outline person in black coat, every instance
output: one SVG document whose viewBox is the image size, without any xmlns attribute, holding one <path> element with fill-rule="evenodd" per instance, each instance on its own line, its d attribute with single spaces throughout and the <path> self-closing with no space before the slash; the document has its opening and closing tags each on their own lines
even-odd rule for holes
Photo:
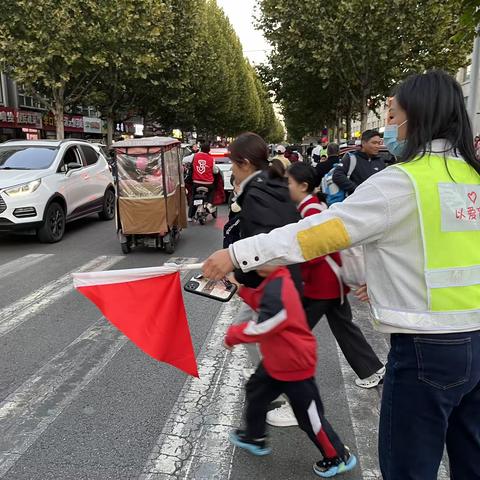
<svg viewBox="0 0 480 480">
<path fill-rule="evenodd" d="M 268 146 L 262 138 L 254 133 L 247 132 L 239 136 L 229 147 L 233 174 L 240 187 L 240 191 L 236 201 L 241 208 L 239 225 L 241 238 L 247 238 L 262 233 L 267 233 L 274 229 L 287 224 L 297 222 L 300 218 L 294 204 L 291 200 L 286 180 L 278 169 L 269 167 L 268 156 Z M 235 273 L 235 277 L 238 282 L 250 288 L 256 288 L 263 279 L 255 272 L 245 273 L 238 269 Z M 301 277 L 299 265 L 289 267 L 297 287 L 301 293 Z"/>
<path fill-rule="evenodd" d="M 384 160 L 379 155 L 380 148 L 382 144 L 382 140 L 379 132 L 374 130 L 367 130 L 362 134 L 361 143 L 362 146 L 360 151 L 350 153 L 346 153 L 341 162 L 336 168 L 333 175 L 333 182 L 341 189 L 349 194 L 353 193 L 357 187 L 371 176 L 387 167 Z M 352 155 L 356 156 L 356 165 L 349 178 L 348 174 Z"/>
<path fill-rule="evenodd" d="M 316 175 L 317 186 L 321 184 L 321 182 L 325 175 L 331 171 L 334 166 L 340 163 L 340 151 L 338 143 L 330 143 L 327 148 L 327 157 L 325 161 L 319 161 L 315 167 Z"/>
<path fill-rule="evenodd" d="M 247 132 L 239 136 L 229 147 L 233 175 L 239 186 L 239 191 L 236 201 L 240 208 L 238 230 L 240 239 L 247 238 L 262 233 L 267 233 L 278 227 L 297 222 L 300 218 L 295 206 L 290 197 L 287 181 L 283 170 L 269 165 L 269 157 L 268 146 L 262 138 L 254 133 Z M 234 271 L 235 281 L 249 288 L 257 288 L 265 280 L 254 271 L 246 273 L 238 269 Z M 233 323 L 240 323 L 254 318 L 254 312 L 243 302 Z M 303 291 L 300 265 L 290 265 L 289 268 L 296 287 L 301 295 Z M 253 367 L 257 365 L 260 360 L 258 349 L 253 345 L 247 345 L 247 350 Z M 253 373 L 253 369 L 244 369 L 244 375 L 247 379 Z"/>
</svg>

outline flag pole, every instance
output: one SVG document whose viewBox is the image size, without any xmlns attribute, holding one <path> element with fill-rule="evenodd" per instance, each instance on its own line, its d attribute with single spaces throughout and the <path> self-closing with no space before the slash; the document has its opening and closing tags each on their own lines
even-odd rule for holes
<svg viewBox="0 0 480 480">
<path fill-rule="evenodd" d="M 164 263 L 163 266 L 169 268 L 175 269 L 179 271 L 180 271 L 201 270 L 204 264 L 203 263 L 184 264 L 168 263 Z"/>
</svg>

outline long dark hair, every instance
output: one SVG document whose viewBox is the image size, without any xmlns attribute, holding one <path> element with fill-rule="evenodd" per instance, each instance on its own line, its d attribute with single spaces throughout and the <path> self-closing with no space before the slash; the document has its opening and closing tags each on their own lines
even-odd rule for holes
<svg viewBox="0 0 480 480">
<path fill-rule="evenodd" d="M 268 160 L 269 156 L 269 151 L 268 146 L 264 140 L 258 135 L 252 132 L 245 132 L 237 137 L 229 146 L 230 157 L 232 161 L 239 164 L 243 164 L 248 160 L 253 167 L 257 170 L 268 170 L 271 178 L 283 178 L 283 175 L 277 169 L 273 168 L 269 169 L 269 164 Z"/>
<path fill-rule="evenodd" d="M 422 74 L 412 75 L 397 87 L 394 94 L 399 105 L 405 111 L 408 120 L 406 144 L 402 154 L 402 161 L 408 162 L 432 152 L 431 147 L 431 142 L 436 139 L 446 139 L 451 145 L 455 153 L 461 155 L 466 162 L 470 165 L 480 174 L 480 164 L 475 155 L 472 129 L 464 102 L 462 89 L 455 79 L 443 71 L 439 70 L 433 70 Z"/>
<path fill-rule="evenodd" d="M 271 177 L 272 175 L 279 178 L 285 178 L 286 169 L 282 161 L 277 158 L 274 158 L 270 163 L 269 170 Z"/>
<path fill-rule="evenodd" d="M 309 194 L 313 194 L 318 184 L 316 172 L 314 168 L 302 162 L 296 162 L 289 167 L 287 171 L 289 176 L 293 178 L 298 184 L 306 183 L 308 187 L 307 191 Z M 322 192 L 317 192 L 317 197 L 320 202 L 326 203 L 326 197 Z"/>
</svg>

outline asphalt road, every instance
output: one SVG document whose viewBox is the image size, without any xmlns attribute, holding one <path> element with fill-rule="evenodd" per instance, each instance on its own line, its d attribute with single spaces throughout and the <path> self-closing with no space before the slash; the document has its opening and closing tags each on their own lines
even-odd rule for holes
<svg viewBox="0 0 480 480">
<path fill-rule="evenodd" d="M 108 324 L 95 307 L 73 289 L 69 273 L 78 270 L 113 269 L 160 265 L 172 257 L 152 249 L 141 249 L 122 257 L 112 222 L 102 222 L 92 217 L 70 224 L 64 239 L 60 244 L 45 245 L 28 236 L 0 236 L 0 478 L 11 480 L 84 479 L 164 479 L 245 480 L 254 478 L 269 480 L 316 478 L 310 468 L 320 455 L 298 428 L 270 428 L 270 442 L 274 452 L 269 457 L 257 458 L 231 447 L 226 438 L 230 429 L 240 425 L 243 400 L 242 368 L 250 365 L 242 347 L 230 354 L 221 347 L 222 334 L 238 307 L 237 301 L 224 304 L 185 293 L 184 297 L 201 376 L 200 380 L 191 379 L 178 370 L 149 358 Z M 339 352 L 326 323 L 321 323 L 316 329 L 319 345 L 318 381 L 328 417 L 342 438 L 359 457 L 360 467 L 342 477 L 346 480 L 380 478 L 376 455 L 379 390 L 364 391 L 353 385 L 354 375 Z M 221 244 L 221 219 L 204 227 L 194 226 L 185 230 L 174 256 L 190 262 L 204 258 Z M 364 306 L 355 305 L 355 316 L 382 359 L 387 355 L 387 341 L 370 329 Z"/>
</svg>

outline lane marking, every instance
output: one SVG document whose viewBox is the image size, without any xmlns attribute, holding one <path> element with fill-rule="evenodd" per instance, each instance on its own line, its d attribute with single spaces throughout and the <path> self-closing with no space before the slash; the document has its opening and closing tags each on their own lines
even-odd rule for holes
<svg viewBox="0 0 480 480">
<path fill-rule="evenodd" d="M 113 357 L 128 341 L 120 332 L 101 318 L 63 350 L 45 364 L 0 404 L 0 430 L 2 434 L 0 440 L 0 478 L 4 476 L 46 429 L 81 392 L 105 367 Z"/>
<path fill-rule="evenodd" d="M 208 337 L 201 350 L 198 363 L 200 379 L 188 378 L 185 383 L 143 470 L 139 480 L 155 480 L 199 478 L 213 480 L 229 480 L 233 462 L 234 448 L 228 440 L 228 433 L 234 428 L 238 427 L 243 409 L 243 370 L 248 364 L 248 356 L 244 348 L 237 347 L 231 353 L 223 347 L 224 335 L 239 307 L 239 300 L 232 300 L 225 304 L 213 324 Z"/>
<path fill-rule="evenodd" d="M 22 324 L 34 315 L 38 313 L 46 308 L 55 301 L 63 297 L 74 289 L 71 274 L 77 272 L 96 270 L 105 270 L 124 259 L 124 256 L 100 256 L 85 264 L 72 270 L 59 278 L 48 283 L 24 297 L 0 310 L 0 338 Z"/>
<path fill-rule="evenodd" d="M 356 442 L 356 453 L 359 460 L 363 475 L 362 480 L 382 480 L 378 459 L 378 431 L 381 400 L 381 388 L 365 389 L 355 386 L 356 375 L 346 360 L 337 342 L 335 341 L 347 398 L 347 402 Z M 375 339 L 369 338 L 364 330 L 364 335 L 375 350 L 381 361 L 385 363 L 390 348 L 384 336 Z M 354 319 L 362 328 L 358 319 L 362 318 L 369 319 L 369 313 L 364 305 L 352 302 L 352 311 Z M 449 480 L 446 464 L 447 460 L 445 456 L 438 473 L 438 480 Z"/>
<path fill-rule="evenodd" d="M 82 391 L 95 377 L 99 375 L 111 360 L 129 340 L 102 317 L 69 345 L 45 364 L 0 404 L 0 430 L 3 434 L 0 438 L 0 479 L 8 472 L 29 448 L 70 404 L 79 396 Z M 101 257 L 101 264 L 94 264 L 101 269 L 107 267 L 105 257 Z M 90 262 L 83 267 L 88 270 L 94 265 Z M 186 272 L 180 276 L 184 281 L 190 272 Z M 125 257 L 118 256 L 117 262 Z"/>
<path fill-rule="evenodd" d="M 356 445 L 356 450 L 353 450 L 360 462 L 363 476 L 362 480 L 382 480 L 378 462 L 377 446 L 380 398 L 380 392 L 376 388 L 368 390 L 356 386 L 355 382 L 356 376 L 344 356 L 337 342 L 335 341 L 336 346 L 341 369 L 350 417 L 353 428 Z M 377 355 L 381 352 L 376 351 Z"/>
<path fill-rule="evenodd" d="M 54 256 L 54 254 L 29 254 L 11 261 L 0 266 L 0 279 L 6 278 L 8 276 L 21 271 L 27 268 L 29 268 L 49 258 Z"/>
</svg>

